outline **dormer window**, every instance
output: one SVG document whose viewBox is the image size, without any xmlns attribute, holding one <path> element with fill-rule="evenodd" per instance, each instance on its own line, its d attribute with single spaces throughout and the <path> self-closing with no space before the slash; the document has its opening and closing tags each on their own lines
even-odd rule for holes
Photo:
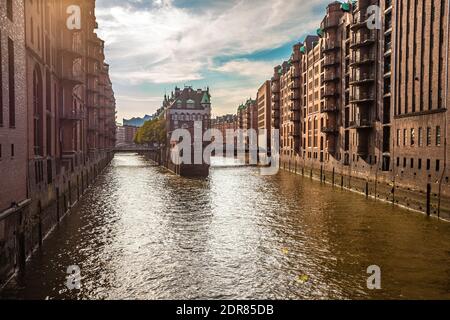
<svg viewBox="0 0 450 320">
<path fill-rule="evenodd" d="M 194 108 L 195 106 L 195 101 L 194 101 L 190 99 L 186 102 L 187 104 L 187 108 Z"/>
<path fill-rule="evenodd" d="M 181 108 L 182 106 L 182 101 L 181 100 L 177 100 L 176 104 L 178 108 Z"/>
</svg>

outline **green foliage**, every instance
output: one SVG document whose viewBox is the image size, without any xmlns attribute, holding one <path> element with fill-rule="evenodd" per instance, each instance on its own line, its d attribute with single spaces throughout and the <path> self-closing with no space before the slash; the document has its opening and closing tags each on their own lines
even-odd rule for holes
<svg viewBox="0 0 450 320">
<path fill-rule="evenodd" d="M 156 119 L 149 121 L 145 122 L 143 126 L 139 128 L 133 141 L 137 144 L 154 144 L 152 143 L 165 144 L 166 142 L 166 123 L 164 119 Z"/>
</svg>

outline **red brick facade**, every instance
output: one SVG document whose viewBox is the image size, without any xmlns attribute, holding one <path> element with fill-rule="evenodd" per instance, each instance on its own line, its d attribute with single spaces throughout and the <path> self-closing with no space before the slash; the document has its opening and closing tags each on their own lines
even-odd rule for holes
<svg viewBox="0 0 450 320">
<path fill-rule="evenodd" d="M 96 25 L 94 0 L 81 0 L 75 1 L 61 0 L 23 1 L 8 1 L 0 4 L 1 34 L 1 84 L 0 141 L 1 148 L 0 165 L 0 275 L 0 283 L 12 271 L 21 266 L 36 246 L 40 245 L 45 236 L 80 198 L 89 185 L 110 160 L 115 141 L 115 101 L 109 74 L 109 66 L 105 63 L 104 43 L 94 32 Z M 69 8 L 75 14 L 80 11 L 81 28 L 69 29 L 67 22 Z M 29 198 L 26 209 L 19 207 Z"/>
</svg>

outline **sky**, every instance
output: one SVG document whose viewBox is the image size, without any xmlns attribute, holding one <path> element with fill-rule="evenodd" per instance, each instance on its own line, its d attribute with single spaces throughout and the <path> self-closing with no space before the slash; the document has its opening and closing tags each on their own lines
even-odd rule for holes
<svg viewBox="0 0 450 320">
<path fill-rule="evenodd" d="M 161 105 L 165 93 L 171 94 L 175 86 L 182 88 L 186 85 L 196 88 L 205 88 L 209 86 L 212 98 L 212 116 L 235 113 L 238 106 L 249 98 L 256 98 L 257 89 L 273 75 L 273 68 L 289 58 L 294 44 L 303 40 L 307 34 L 314 34 L 325 14 L 326 6 L 331 0 L 126 0 L 97 0 L 96 14 L 99 27 L 97 33 L 105 40 L 106 59 L 110 66 L 110 72 L 117 102 L 118 122 L 122 122 L 122 118 L 141 117 L 147 114 L 153 114 Z"/>
</svg>

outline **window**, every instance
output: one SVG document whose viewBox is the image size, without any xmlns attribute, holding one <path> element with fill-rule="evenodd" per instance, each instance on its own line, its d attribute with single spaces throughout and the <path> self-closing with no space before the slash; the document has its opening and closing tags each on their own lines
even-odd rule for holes
<svg viewBox="0 0 450 320">
<path fill-rule="evenodd" d="M 2 157 L 2 146 L 0 143 L 0 160 Z"/>
<path fill-rule="evenodd" d="M 427 146 L 430 146 L 431 144 L 431 128 L 429 127 L 427 127 Z"/>
<path fill-rule="evenodd" d="M 397 145 L 399 148 L 400 144 L 400 133 L 401 133 L 400 129 L 397 129 Z"/>
<path fill-rule="evenodd" d="M 413 146 L 415 145 L 415 130 L 413 127 L 410 132 L 410 145 Z"/>
<path fill-rule="evenodd" d="M 437 126 L 436 129 L 436 146 L 440 146 L 441 144 L 441 131 L 440 126 Z"/>
<path fill-rule="evenodd" d="M 14 157 L 15 155 L 15 148 L 14 144 L 11 144 L 11 157 Z"/>
<path fill-rule="evenodd" d="M 422 168 L 422 159 L 418 159 L 418 169 L 421 170 Z"/>
<path fill-rule="evenodd" d="M 189 100 L 185 103 L 187 103 L 187 108 L 194 108 L 195 106 L 195 101 L 191 100 Z"/>
<path fill-rule="evenodd" d="M 404 129 L 403 132 L 403 146 L 406 146 L 407 140 L 407 129 Z"/>
<path fill-rule="evenodd" d="M 427 170 L 429 171 L 431 168 L 431 160 L 429 159 L 427 159 Z"/>
<path fill-rule="evenodd" d="M 421 147 L 423 145 L 422 140 L 422 127 L 419 127 L 418 134 L 418 146 Z"/>
<path fill-rule="evenodd" d="M 414 169 L 414 160 L 415 159 L 411 158 L 411 163 L 410 161 L 411 169 Z"/>
<path fill-rule="evenodd" d="M 403 167 L 406 168 L 407 164 L 407 160 L 405 157 L 403 160 Z"/>
<path fill-rule="evenodd" d="M 8 72 L 9 76 L 9 126 L 11 127 L 15 127 L 15 77 L 14 54 L 14 44 L 13 40 L 9 38 L 8 41 L 8 56 L 9 68 Z"/>
<path fill-rule="evenodd" d="M 436 171 L 439 172 L 440 170 L 440 160 L 436 160 Z"/>
<path fill-rule="evenodd" d="M 401 166 L 400 165 L 400 159 L 401 158 L 397 157 L 397 167 Z"/>
<path fill-rule="evenodd" d="M 13 19 L 13 1 L 11 0 L 7 0 L 6 6 L 7 14 L 8 19 L 12 21 Z"/>
</svg>

